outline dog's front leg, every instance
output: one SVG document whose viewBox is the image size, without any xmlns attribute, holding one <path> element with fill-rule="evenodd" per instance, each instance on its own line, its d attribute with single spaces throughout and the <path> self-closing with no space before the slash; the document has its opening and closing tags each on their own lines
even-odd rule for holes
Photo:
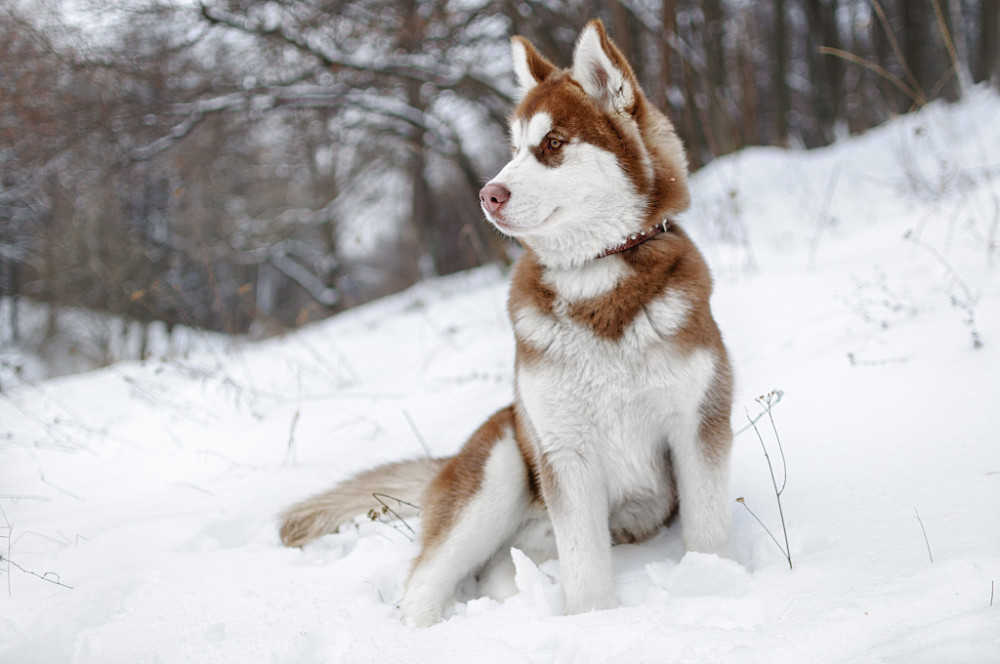
<svg viewBox="0 0 1000 664">
<path fill-rule="evenodd" d="M 564 597 L 564 613 L 571 614 L 616 607 L 612 578 L 611 544 L 607 487 L 601 470 L 595 463 L 575 450 L 546 455 L 542 467 L 542 488 L 555 535 Z"/>
</svg>

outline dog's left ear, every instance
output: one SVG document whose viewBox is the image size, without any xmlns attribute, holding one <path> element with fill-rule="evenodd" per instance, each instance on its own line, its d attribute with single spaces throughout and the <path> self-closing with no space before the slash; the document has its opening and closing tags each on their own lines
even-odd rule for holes
<svg viewBox="0 0 1000 664">
<path fill-rule="evenodd" d="M 598 18 L 589 22 L 579 36 L 574 52 L 572 70 L 572 76 L 597 103 L 603 110 L 624 113 L 631 113 L 635 107 L 638 86 L 634 74 L 625 58 L 607 35 L 603 24 Z"/>
</svg>

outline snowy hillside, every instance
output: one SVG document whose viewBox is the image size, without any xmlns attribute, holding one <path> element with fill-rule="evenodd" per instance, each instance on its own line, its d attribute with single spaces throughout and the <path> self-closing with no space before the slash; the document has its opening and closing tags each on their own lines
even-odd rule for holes
<svg viewBox="0 0 1000 664">
<path fill-rule="evenodd" d="M 496 267 L 440 279 L 287 336 L 233 351 L 208 351 L 180 361 L 118 364 L 100 371 L 25 385 L 0 396 L 0 658 L 3 664 L 182 662 L 583 662 L 996 663 L 1000 659 L 1000 200 L 1000 98 L 980 89 L 961 106 L 934 105 L 861 137 L 809 153 L 757 148 L 717 161 L 694 177 L 694 207 L 683 219 L 716 271 L 714 310 L 733 356 L 738 382 L 734 427 L 761 411 L 754 398 L 774 388 L 784 392 L 773 413 L 787 461 L 787 486 L 782 497 L 794 570 L 738 497 L 783 541 L 768 464 L 752 429 L 738 434 L 731 468 L 736 561 L 683 553 L 677 523 L 649 542 L 614 549 L 618 610 L 561 617 L 557 562 L 519 564 L 517 596 L 503 604 L 480 598 L 455 605 L 447 621 L 423 631 L 400 624 L 396 605 L 415 546 L 405 525 L 359 519 L 355 528 L 296 551 L 279 546 L 275 515 L 291 502 L 376 463 L 416 455 L 453 453 L 483 418 L 511 400 L 513 343 L 504 310 L 506 279 Z M 767 418 L 758 422 L 781 482 L 781 460 Z"/>
</svg>

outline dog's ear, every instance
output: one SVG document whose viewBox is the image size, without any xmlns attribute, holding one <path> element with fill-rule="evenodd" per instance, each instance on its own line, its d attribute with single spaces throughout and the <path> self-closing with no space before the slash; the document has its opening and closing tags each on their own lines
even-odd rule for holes
<svg viewBox="0 0 1000 664">
<path fill-rule="evenodd" d="M 589 22 L 579 36 L 574 52 L 572 70 L 572 76 L 597 103 L 602 110 L 626 113 L 631 113 L 635 107 L 638 85 L 630 66 L 624 57 L 607 35 L 603 24 L 598 18 Z"/>
<path fill-rule="evenodd" d="M 515 36 L 511 40 L 514 73 L 516 78 L 518 97 L 522 98 L 551 72 L 555 69 L 554 65 L 538 53 L 532 44 L 525 37 Z"/>
</svg>

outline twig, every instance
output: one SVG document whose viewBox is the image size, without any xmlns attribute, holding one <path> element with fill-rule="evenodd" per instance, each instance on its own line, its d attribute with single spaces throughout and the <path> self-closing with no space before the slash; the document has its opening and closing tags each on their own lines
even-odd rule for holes
<svg viewBox="0 0 1000 664">
<path fill-rule="evenodd" d="M 1000 197 L 993 195 L 994 211 L 993 219 L 987 237 L 987 266 L 993 267 L 993 254 L 998 245 L 996 240 L 998 227 L 1000 227 Z"/>
<path fill-rule="evenodd" d="M 904 235 L 904 239 L 912 242 L 923 248 L 933 255 L 938 261 L 948 272 L 963 291 L 968 301 L 973 301 L 974 299 L 970 289 L 958 273 L 941 253 L 933 246 L 923 240 L 909 229 Z"/>
<path fill-rule="evenodd" d="M 810 273 L 815 272 L 819 244 L 823 230 L 828 226 L 832 226 L 829 211 L 830 204 L 839 179 L 840 169 L 840 164 L 837 164 L 830 177 L 824 199 L 823 206 L 820 211 L 820 215 L 817 221 L 816 232 L 810 244 L 809 264 L 808 269 Z"/>
<path fill-rule="evenodd" d="M 907 362 L 909 358 L 905 357 L 888 357 L 874 360 L 870 359 L 861 358 L 852 352 L 847 352 L 847 358 L 851 367 L 866 366 L 872 367 L 879 366 L 883 366 L 894 363 L 903 363 Z"/>
<path fill-rule="evenodd" d="M 767 414 L 774 432 L 776 441 L 781 457 L 783 472 L 783 480 L 781 489 L 777 492 L 779 496 L 783 493 L 787 482 L 787 467 L 779 435 L 773 417 L 771 409 L 771 395 L 767 395 L 766 400 L 763 396 L 758 399 L 758 403 L 764 401 Z"/>
<path fill-rule="evenodd" d="M 368 517 L 373 521 L 378 520 L 385 523 L 399 532 L 412 542 L 414 539 L 415 531 L 401 515 L 386 502 L 383 498 L 394 501 L 399 505 L 405 505 L 415 508 L 418 512 L 422 509 L 416 505 L 390 495 L 376 492 L 371 494 L 382 506 L 381 511 L 374 509 L 369 510 Z M 381 517 L 386 514 L 390 514 L 404 526 L 410 532 L 408 534 L 399 528 L 396 524 L 386 522 Z"/>
<path fill-rule="evenodd" d="M 775 536 L 746 504 L 742 497 L 737 499 L 758 522 L 762 526 L 784 555 L 791 570 L 793 566 L 781 498 L 787 483 L 787 467 L 783 450 L 778 432 L 771 413 L 771 406 L 778 402 L 773 399 L 781 393 L 773 390 L 772 392 L 757 398 L 756 401 L 764 407 L 766 411 L 755 419 L 751 419 L 748 412 L 747 417 L 759 440 L 766 460 L 774 489 L 785 543 L 783 548 Z M 765 443 L 756 425 L 756 421 L 766 413 L 772 426 L 781 457 L 783 469 L 783 479 L 780 489 L 779 487 Z"/>
<path fill-rule="evenodd" d="M 734 437 L 752 428 L 752 425 L 768 414 L 767 411 L 762 411 L 749 423 L 738 430 L 734 431 Z M 783 395 L 783 390 L 773 390 L 770 394 L 774 397 L 770 404 L 772 407 L 780 402 Z"/>
<path fill-rule="evenodd" d="M 8 557 L 4 558 L 4 556 L 0 555 L 0 560 L 5 560 L 8 565 L 8 575 L 9 577 L 9 566 L 11 565 L 23 572 L 36 577 L 44 581 L 72 590 L 73 588 L 61 582 L 58 574 L 54 572 L 47 572 L 42 574 L 29 570 L 14 562 Z M 10 593 L 10 582 L 8 577 L 8 592 Z M 56 578 L 48 578 L 51 576 Z"/>
<path fill-rule="evenodd" d="M 836 56 L 859 65 L 873 71 L 906 94 L 918 106 L 923 105 L 927 102 L 922 100 L 922 96 L 920 95 L 899 78 L 879 65 L 852 53 L 835 48 L 826 46 L 822 46 L 817 49 L 819 53 Z"/>
<path fill-rule="evenodd" d="M 294 461 L 294 443 L 295 441 L 294 436 L 297 423 L 300 417 L 300 411 L 297 409 L 293 416 L 290 427 L 289 436 L 285 456 L 282 463 L 284 465 Z"/>
<path fill-rule="evenodd" d="M 416 426 L 414 420 L 406 409 L 401 410 L 405 418 L 423 450 L 427 458 L 433 458 L 429 448 L 429 447 Z"/>
<path fill-rule="evenodd" d="M 930 546 L 925 527 L 915 506 L 914 508 L 914 512 L 917 520 L 920 525 L 925 541 L 930 562 L 933 563 L 933 557 Z"/>
<path fill-rule="evenodd" d="M 743 496 L 736 498 L 736 502 L 740 503 L 761 526 L 770 537 L 785 557 L 788 558 L 788 554 L 786 551 L 778 541 L 770 530 L 752 510 L 748 507 Z"/>
<path fill-rule="evenodd" d="M 952 293 L 951 302 L 954 307 L 964 310 L 967 316 L 964 322 L 970 329 L 974 349 L 981 349 L 983 345 L 975 323 L 975 308 L 979 299 L 973 295 L 971 290 L 955 269 L 948 261 L 941 252 L 909 230 L 904 235 L 904 240 L 910 241 L 923 248 L 936 258 L 939 263 L 947 270 L 953 281 L 961 290 L 965 297 L 961 300 Z"/>
<path fill-rule="evenodd" d="M 7 584 L 8 596 L 12 596 L 11 579 L 10 570 L 11 566 L 23 572 L 31 575 L 48 582 L 68 589 L 72 589 L 72 587 L 62 583 L 58 574 L 53 572 L 48 572 L 41 574 L 27 569 L 18 564 L 11 559 L 11 553 L 13 538 L 13 526 L 7 517 L 5 511 L 0 506 L 0 515 L 2 515 L 7 528 L 7 547 L 6 554 L 0 554 L 0 562 L 6 562 Z M 53 576 L 56 578 L 49 578 Z"/>
<path fill-rule="evenodd" d="M 925 95 L 904 56 L 890 24 L 878 0 L 872 0 L 873 5 L 892 48 L 895 56 L 898 62 L 904 71 L 909 81 L 911 87 L 917 94 L 919 98 L 914 100 L 918 107 L 926 104 L 927 100 Z"/>
<path fill-rule="evenodd" d="M 947 52 L 952 63 L 952 69 L 958 78 L 960 90 L 960 94 L 963 99 L 968 97 L 968 88 L 970 83 L 964 69 L 961 65 L 954 43 L 941 9 L 939 0 L 931 0 L 939 29 L 944 40 Z"/>
<path fill-rule="evenodd" d="M 39 472 L 39 477 L 42 483 L 71 498 L 80 502 L 85 503 L 88 501 L 79 495 L 69 490 L 59 486 L 46 479 L 43 473 Z"/>
<path fill-rule="evenodd" d="M 6 516 L 6 514 L 1 505 L 0 508 L 0 514 L 2 514 L 8 530 L 6 537 L 7 537 L 7 577 L 8 597 L 12 596 L 11 585 L 10 566 L 11 562 L 10 559 L 13 537 L 13 529 L 12 525 Z"/>
</svg>

